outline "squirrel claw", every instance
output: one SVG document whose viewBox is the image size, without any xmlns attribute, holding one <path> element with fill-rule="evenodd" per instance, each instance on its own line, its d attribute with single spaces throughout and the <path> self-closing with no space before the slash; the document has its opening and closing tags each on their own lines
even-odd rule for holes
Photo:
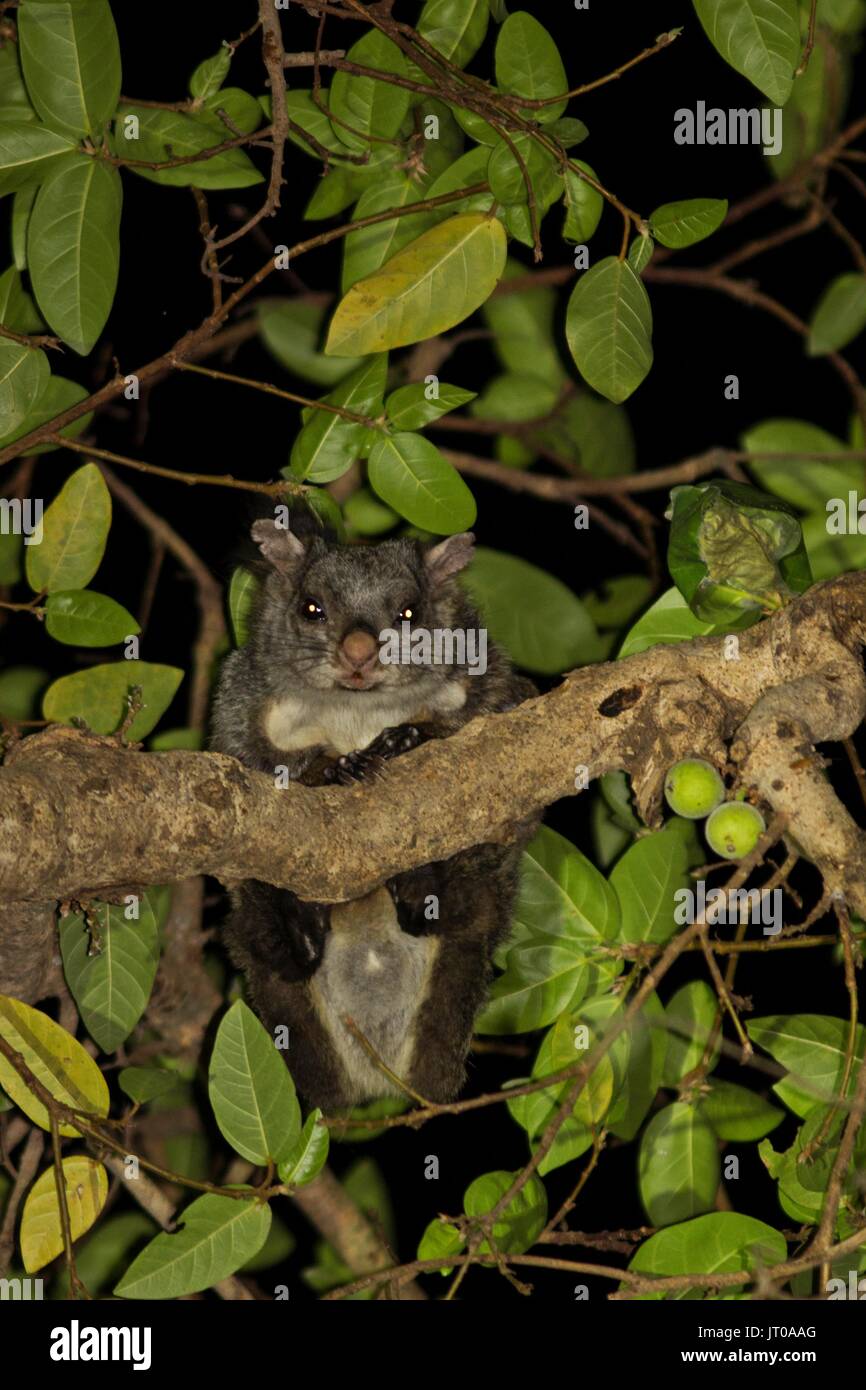
<svg viewBox="0 0 866 1390">
<path fill-rule="evenodd" d="M 345 786 L 350 786 L 371 776 L 381 780 L 384 761 L 379 755 L 361 750 L 341 757 L 332 765 L 325 770 L 324 775 L 325 780 L 330 783 L 337 782 Z"/>
<path fill-rule="evenodd" d="M 385 729 L 368 748 L 344 755 L 324 770 L 323 777 L 325 782 L 330 784 L 337 783 L 348 786 L 370 777 L 383 781 L 383 774 L 387 760 L 415 748 L 425 739 L 418 727 L 404 725 Z"/>
</svg>

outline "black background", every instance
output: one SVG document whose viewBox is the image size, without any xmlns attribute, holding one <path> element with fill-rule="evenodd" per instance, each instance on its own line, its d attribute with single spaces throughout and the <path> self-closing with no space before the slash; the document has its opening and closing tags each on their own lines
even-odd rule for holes
<svg viewBox="0 0 866 1390">
<path fill-rule="evenodd" d="M 685 147 L 674 144 L 674 111 L 681 106 L 760 106 L 761 96 L 716 55 L 686 0 L 661 0 L 647 7 L 620 0 L 594 0 L 584 13 L 565 0 L 524 5 L 555 33 L 572 85 L 610 71 L 673 26 L 685 26 L 675 46 L 569 107 L 587 123 L 591 136 L 577 152 L 628 205 L 646 212 L 664 201 L 697 196 L 744 198 L 768 179 L 759 147 Z M 851 401 L 829 365 L 806 359 L 800 339 L 770 317 L 703 290 L 653 285 L 655 366 L 627 406 L 637 440 L 639 468 L 660 467 L 716 445 L 735 446 L 742 428 L 775 415 L 797 415 L 845 436 Z M 120 288 L 103 342 L 88 360 L 67 352 L 61 370 L 94 389 L 110 375 L 114 356 L 126 373 L 161 353 L 210 310 L 210 286 L 198 269 L 202 249 L 191 191 L 159 187 L 125 172 Z M 299 419 L 296 407 L 241 388 L 176 373 L 135 403 L 118 402 L 95 419 L 90 437 L 101 446 L 177 469 L 270 480 L 286 462 Z M 437 1212 L 459 1212 L 466 1183 L 491 1168 L 517 1169 L 526 1159 L 525 1137 L 499 1106 L 465 1117 L 437 1121 L 416 1134 L 402 1128 L 369 1146 L 336 1146 L 331 1155 L 338 1173 L 359 1154 L 372 1151 L 381 1164 L 398 1212 L 399 1255 L 410 1259 L 426 1222 Z M 113 5 L 123 53 L 125 97 L 172 101 L 184 98 L 194 65 L 253 22 L 251 2 L 176 6 Z M 634 571 L 636 557 L 597 529 L 575 532 L 569 510 L 478 484 L 478 541 L 523 555 L 580 592 L 607 576 Z M 741 962 L 736 989 L 754 997 L 757 1012 L 821 1011 L 846 1016 L 843 976 L 826 951 Z M 190 488 L 125 472 L 124 477 L 225 578 L 238 537 L 239 494 L 215 488 Z M 848 252 L 828 231 L 819 231 L 739 269 L 805 319 L 831 276 L 853 268 Z M 227 272 L 244 278 L 267 260 L 275 243 L 291 243 L 331 223 L 304 224 L 300 214 L 316 184 L 318 165 L 290 144 L 282 209 L 231 251 Z M 636 1195 L 635 1147 L 612 1144 L 572 1221 L 584 1230 L 640 1225 L 645 1220 Z M 187 666 L 197 618 L 190 583 L 168 562 L 140 653 L 146 659 Z M 98 587 L 136 610 L 149 559 L 148 538 L 118 508 Z M 742 1177 L 727 1187 L 737 1209 L 789 1228 L 753 1144 L 725 1149 L 740 1154 Z M 60 675 L 82 656 L 53 643 L 23 617 L 2 628 L 3 665 L 31 660 Z M 674 265 L 707 264 L 745 239 L 780 227 L 799 214 L 774 204 L 744 224 L 676 257 Z M 299 259 L 288 276 L 270 276 L 266 294 L 332 289 L 338 279 L 339 245 Z M 242 345 L 228 369 L 303 392 L 317 389 L 293 380 L 255 342 Z M 211 215 L 223 234 L 237 226 L 265 194 L 263 186 L 208 196 Z M 475 342 L 448 361 L 447 380 L 479 390 L 494 368 L 493 356 Z M 532 1063 L 486 1056 L 473 1060 L 469 1087 L 488 1091 Z M 585 796 L 552 809 L 547 820 L 589 853 Z M 259 43 L 254 37 L 239 49 L 229 82 L 256 93 L 263 90 Z M 260 1276 L 263 1289 L 288 1280 L 293 1298 L 306 1296 L 296 1274 L 311 1254 L 304 1223 L 294 1218 L 300 1247 L 287 1268 Z M 79 459 L 55 452 L 38 462 L 36 494 L 49 497 Z M 286 48 L 310 49 L 316 23 L 294 2 L 282 19 Z M 593 261 L 620 249 L 621 219 L 609 208 L 590 247 Z M 502 1278 L 477 1270 L 463 1284 L 465 1297 L 516 1297 Z M 569 263 L 556 209 L 544 223 L 545 266 Z M 836 211 L 856 233 L 864 206 L 842 180 L 835 181 Z M 571 1276 L 540 1273 L 532 1279 L 544 1298 L 573 1298 Z M 326 28 L 324 47 L 348 46 L 362 29 L 333 20 Z M 575 1178 L 572 1165 L 546 1179 L 552 1206 Z M 698 971 L 693 958 L 665 982 L 662 999 Z M 162 727 L 184 723 L 186 690 L 183 686 Z M 442 1177 L 434 1184 L 423 1179 L 425 1155 L 439 1155 Z M 724 400 L 724 377 L 734 372 L 740 380 L 740 400 Z M 491 71 L 491 37 L 472 65 L 480 75 Z M 413 21 L 420 6 L 397 0 L 396 17 Z M 794 1128 L 789 1121 L 772 1138 L 777 1149 L 788 1144 Z M 724 1062 L 719 1074 L 762 1084 Z M 666 496 L 642 497 L 660 519 Z M 310 85 L 310 70 L 293 70 L 291 85 Z M 513 243 L 510 253 L 531 266 L 531 252 Z M 480 451 L 478 436 L 465 436 L 465 446 Z M 862 367 L 862 343 L 848 354 Z M 253 155 L 266 174 L 267 156 Z"/>
</svg>

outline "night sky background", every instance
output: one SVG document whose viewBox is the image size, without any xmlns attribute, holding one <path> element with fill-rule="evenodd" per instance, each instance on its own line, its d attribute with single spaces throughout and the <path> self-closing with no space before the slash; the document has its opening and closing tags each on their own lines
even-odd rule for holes
<svg viewBox="0 0 866 1390">
<path fill-rule="evenodd" d="M 739 200 L 768 181 L 760 147 L 685 147 L 674 144 L 674 111 L 701 101 L 726 108 L 761 106 L 760 94 L 715 54 L 687 0 L 659 0 L 651 6 L 596 0 L 582 13 L 565 0 L 523 4 L 556 35 L 573 86 L 613 69 L 674 25 L 686 30 L 673 47 L 568 108 L 588 124 L 591 137 L 575 150 L 629 206 L 645 211 L 673 199 L 704 196 Z M 664 466 L 717 445 L 734 447 L 743 428 L 774 415 L 797 415 L 845 437 L 851 400 L 830 366 L 806 358 L 800 338 L 766 315 L 704 290 L 649 284 L 653 306 L 655 365 L 628 405 L 642 470 Z M 61 371 L 93 389 L 110 376 L 114 356 L 126 372 L 160 354 L 210 311 L 210 285 L 198 269 L 202 249 L 191 191 L 160 187 L 125 173 L 120 288 L 101 346 L 86 360 L 66 352 Z M 176 469 L 272 480 L 286 462 L 299 421 L 296 406 L 242 389 L 180 373 L 156 385 L 138 404 L 119 401 L 95 418 L 89 437 L 101 447 Z M 338 1173 L 365 1151 L 375 1154 L 395 1199 L 401 1257 L 412 1259 L 420 1232 L 436 1212 L 458 1212 L 467 1182 L 490 1168 L 516 1169 L 526 1161 L 525 1137 L 501 1106 L 427 1125 L 416 1134 L 401 1128 L 371 1145 L 334 1146 L 331 1159 Z M 124 64 L 123 96 L 173 101 L 185 98 L 191 69 L 252 22 L 255 6 L 236 2 L 166 7 L 114 4 Z M 478 543 L 522 555 L 581 592 L 607 576 L 637 571 L 637 557 L 596 528 L 577 533 L 570 510 L 475 482 Z M 169 483 L 120 470 L 150 506 L 165 516 L 222 578 L 230 573 L 243 501 L 235 492 Z M 754 996 L 757 1012 L 823 1011 L 845 1017 L 847 1005 L 841 969 L 832 967 L 830 952 L 783 953 L 780 966 L 746 956 L 740 965 L 736 992 Z M 752 279 L 805 319 L 831 277 L 853 268 L 848 250 L 823 229 L 732 272 Z M 289 144 L 282 210 L 232 250 L 228 273 L 246 278 L 266 260 L 276 242 L 290 244 L 331 223 L 304 224 L 300 216 L 319 176 L 317 163 Z M 571 1222 L 578 1229 L 639 1226 L 645 1219 L 636 1194 L 636 1147 L 611 1143 Z M 168 559 L 142 646 L 143 658 L 187 667 L 197 622 L 190 581 Z M 149 539 L 116 504 L 115 520 L 97 587 L 136 611 L 149 561 Z M 31 661 L 61 675 L 82 658 L 21 617 L 2 629 L 2 665 Z M 741 1180 L 727 1186 L 737 1209 L 789 1228 L 754 1146 L 725 1145 L 741 1156 Z M 769 233 L 799 215 L 774 203 L 747 222 L 671 259 L 670 265 L 707 265 L 749 237 Z M 334 288 L 341 256 L 339 244 L 299 259 L 291 277 L 271 276 L 263 288 L 268 295 Z M 313 395 L 320 389 L 293 379 L 254 341 L 242 345 L 229 363 L 208 358 L 209 364 Z M 486 344 L 473 342 L 449 359 L 444 379 L 479 391 L 496 367 Z M 265 195 L 264 186 L 207 195 L 212 218 L 224 234 L 239 225 Z M 484 1054 L 471 1061 L 471 1091 L 489 1090 L 529 1069 L 532 1061 Z M 312 1251 L 304 1221 L 288 1212 L 300 1244 L 286 1269 L 261 1275 L 263 1288 L 289 1281 L 293 1298 L 309 1297 L 297 1276 Z M 589 852 L 588 796 L 553 807 L 547 821 Z M 254 37 L 238 51 L 229 82 L 258 94 L 263 88 L 259 40 Z M 59 451 L 38 461 L 34 494 L 49 498 L 81 459 Z M 286 48 L 310 49 L 316 22 L 293 3 L 283 23 Z M 569 248 L 560 240 L 561 211 L 553 209 L 542 227 L 546 267 L 571 262 Z M 475 1270 L 463 1285 L 464 1298 L 515 1298 L 505 1280 Z M 609 208 L 590 246 L 592 261 L 619 250 L 622 220 Z M 838 179 L 832 185 L 837 215 L 856 232 L 863 224 L 863 201 Z M 574 1299 L 569 1275 L 531 1274 L 541 1297 Z M 571 1187 L 578 1169 L 572 1164 L 546 1179 L 552 1209 Z M 332 20 L 323 46 L 347 48 L 362 29 Z M 666 979 L 661 998 L 701 972 L 693 956 Z M 491 70 L 495 26 L 471 70 L 486 76 Z M 484 452 L 483 437 L 450 434 L 444 444 Z M 185 684 L 161 727 L 185 723 Z M 760 1086 L 760 1078 L 727 1062 L 717 1074 Z M 424 1181 L 424 1159 L 431 1153 L 440 1157 L 440 1182 Z M 724 400 L 724 377 L 734 372 L 740 380 L 740 400 Z M 660 519 L 668 498 L 660 492 L 639 498 Z M 413 21 L 420 8 L 409 0 L 397 0 L 396 17 Z M 772 1135 L 775 1148 L 788 1146 L 794 1127 L 789 1121 Z M 862 375 L 863 338 L 846 353 Z M 531 252 L 513 242 L 509 253 L 531 267 Z M 568 293 L 559 293 L 559 341 L 568 361 L 561 324 Z M 293 70 L 291 85 L 310 86 L 310 70 Z M 268 156 L 252 152 L 266 174 Z M 580 1259 L 590 1252 L 550 1251 Z M 861 114 L 855 96 L 848 119 Z"/>
</svg>

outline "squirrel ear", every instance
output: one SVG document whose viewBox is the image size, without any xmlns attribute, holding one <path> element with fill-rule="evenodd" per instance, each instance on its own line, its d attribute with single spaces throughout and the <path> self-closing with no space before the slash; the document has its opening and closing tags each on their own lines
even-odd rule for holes
<svg viewBox="0 0 866 1390">
<path fill-rule="evenodd" d="M 464 569 L 472 559 L 474 551 L 475 537 L 472 532 L 463 532 L 449 537 L 434 546 L 426 552 L 425 561 L 431 584 L 436 587 L 453 575 Z"/>
<path fill-rule="evenodd" d="M 280 527 L 270 520 L 261 519 L 254 522 L 251 531 L 251 536 L 267 560 L 280 574 L 291 575 L 298 567 L 305 555 L 305 548 L 299 538 L 286 528 Z"/>
</svg>

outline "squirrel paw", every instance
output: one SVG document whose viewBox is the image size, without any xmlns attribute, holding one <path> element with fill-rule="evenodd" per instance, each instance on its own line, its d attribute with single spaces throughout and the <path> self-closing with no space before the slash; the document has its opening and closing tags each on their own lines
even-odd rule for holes
<svg viewBox="0 0 866 1390">
<path fill-rule="evenodd" d="M 424 738 L 418 727 L 405 725 L 386 729 L 365 749 L 341 756 L 337 761 L 325 769 L 323 774 L 325 782 L 349 785 L 372 776 L 381 779 L 386 760 L 415 748 Z"/>
</svg>

